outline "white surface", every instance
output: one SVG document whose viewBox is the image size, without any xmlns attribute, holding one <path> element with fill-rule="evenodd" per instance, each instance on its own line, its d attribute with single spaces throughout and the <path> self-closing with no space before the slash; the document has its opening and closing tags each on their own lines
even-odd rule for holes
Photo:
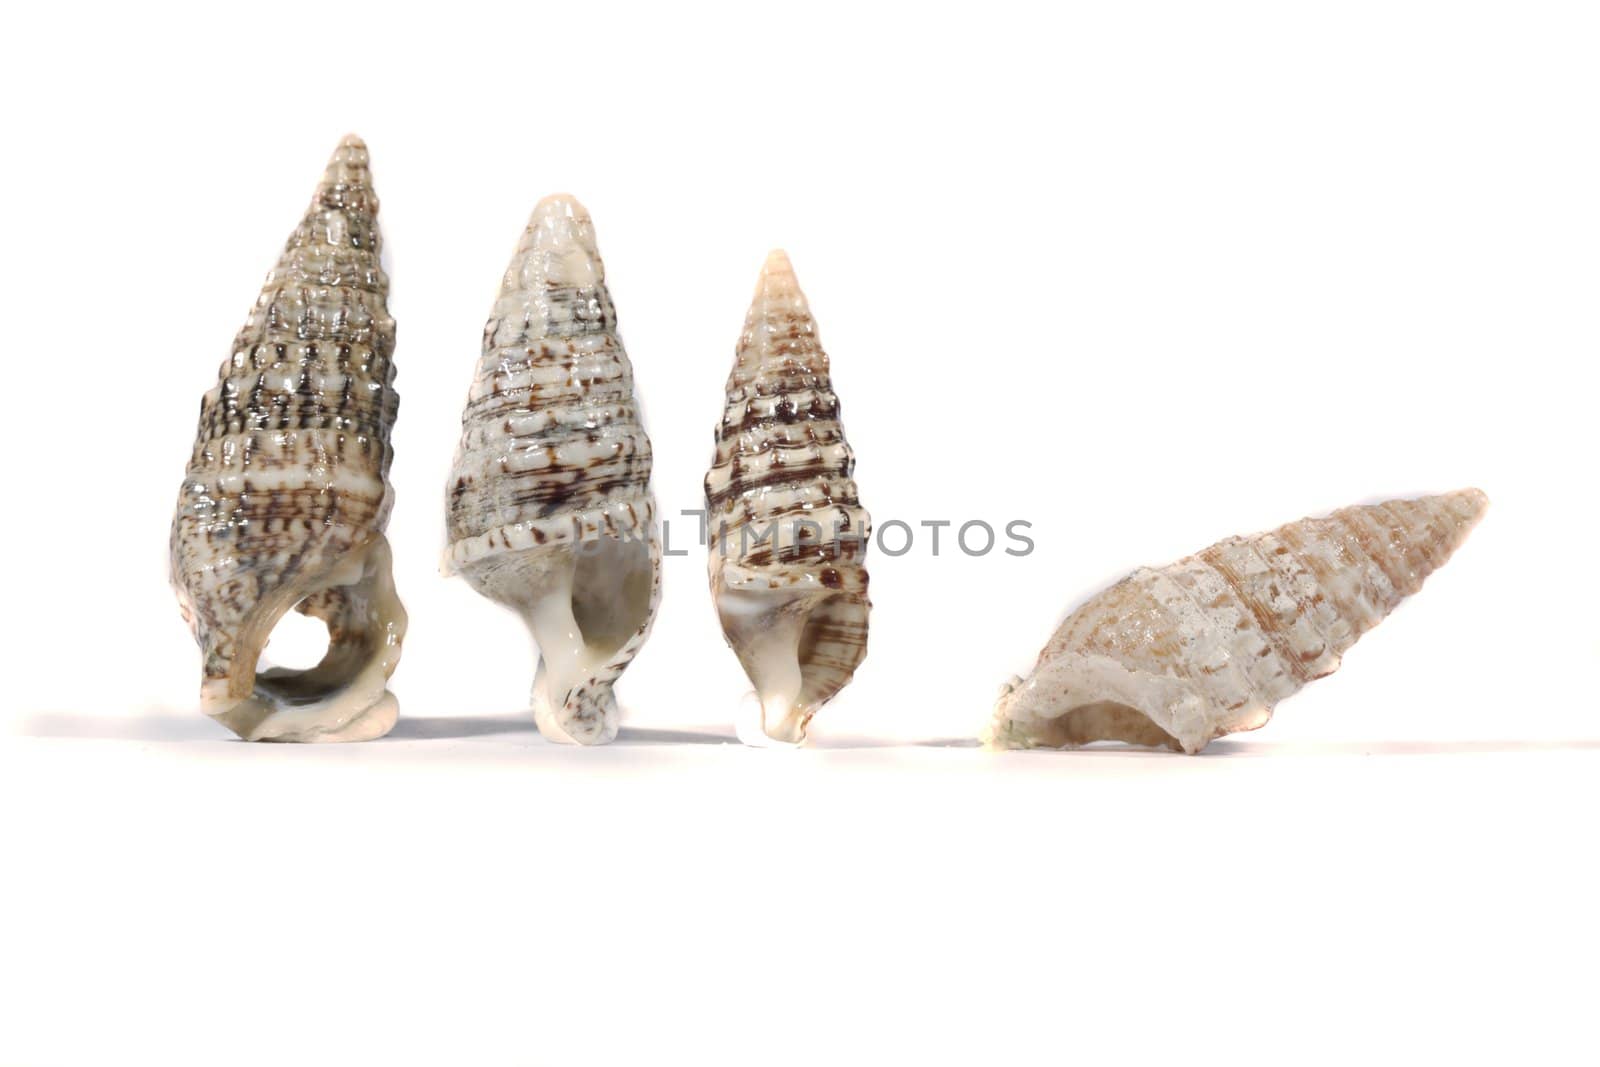
<svg viewBox="0 0 1600 1067">
<path fill-rule="evenodd" d="M 1120 752 L 987 754 L 963 748 L 904 747 L 771 752 L 634 729 L 607 750 L 571 750 L 481 719 L 410 721 L 396 728 L 402 739 L 335 748 L 218 742 L 204 726 L 125 725 L 130 740 L 96 740 L 106 729 L 58 719 L 25 748 L 24 796 L 10 765 L 0 795 L 13 819 L 5 969 L 19 975 L 5 1038 L 13 1062 L 448 1063 L 687 1062 L 1580 1062 L 1592 1056 L 1595 745 L 1220 742 L 1202 758 Z"/>
<path fill-rule="evenodd" d="M 1596 799 L 1595 292 L 1600 289 L 1596 33 L 1583 5 L 1257 4 L 950 9 L 483 7 L 352 11 L 288 3 L 267 9 L 27 8 L 5 36 L 7 374 L 7 719 L 0 765 L 0 1061 L 23 1063 L 882 1061 L 1422 1059 L 1592 1059 Z M 600 753 L 557 749 L 494 725 L 524 708 L 534 664 L 522 625 L 438 571 L 444 484 L 484 317 L 531 204 L 560 189 L 591 209 L 655 449 L 662 512 L 695 507 L 741 317 L 766 250 L 787 247 L 818 320 L 874 520 L 1031 520 L 1038 551 L 1024 558 L 873 554 L 872 649 L 856 680 L 813 724 L 821 744 L 970 737 L 1067 608 L 1108 581 L 1236 534 L 1361 500 L 1477 484 L 1493 501 L 1483 525 L 1429 586 L 1258 733 L 1198 759 L 1110 752 L 1005 755 L 913 745 L 791 753 L 658 741 L 732 716 L 748 684 L 719 636 L 690 522 L 675 523 L 659 622 L 617 691 L 634 741 Z M 166 532 L 199 400 L 339 136 L 354 129 L 370 144 L 399 324 L 395 576 L 413 621 L 398 674 L 399 739 L 334 750 L 244 746 L 196 715 L 197 658 L 165 583 Z"/>
</svg>

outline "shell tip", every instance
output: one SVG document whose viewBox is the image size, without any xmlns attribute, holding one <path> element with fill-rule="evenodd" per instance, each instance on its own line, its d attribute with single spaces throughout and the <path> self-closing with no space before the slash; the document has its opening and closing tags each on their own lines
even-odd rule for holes
<svg viewBox="0 0 1600 1067">
<path fill-rule="evenodd" d="M 1489 497 L 1480 489 L 1474 487 L 1464 489 L 1448 494 L 1448 499 L 1455 505 L 1455 509 L 1469 525 L 1475 525 L 1483 516 L 1489 505 Z"/>
<path fill-rule="evenodd" d="M 793 275 L 794 271 L 786 251 L 780 248 L 769 251 L 762 269 L 763 274 L 768 275 L 786 274 Z"/>
<path fill-rule="evenodd" d="M 588 212 L 576 197 L 568 193 L 555 193 L 546 196 L 539 200 L 534 209 L 533 215 L 535 221 L 550 219 L 588 219 Z"/>
<path fill-rule="evenodd" d="M 328 161 L 323 178 L 323 186 L 328 187 L 344 185 L 361 186 L 371 185 L 368 173 L 369 153 L 364 141 L 354 133 L 348 133 L 341 140 Z"/>
<path fill-rule="evenodd" d="M 785 251 L 781 249 L 773 249 L 768 254 L 761 270 L 755 297 L 755 304 L 797 304 L 804 310 L 804 299 L 792 265 Z"/>
<path fill-rule="evenodd" d="M 585 287 L 602 284 L 604 277 L 604 269 L 598 253 L 591 218 L 582 204 L 570 194 L 559 193 L 542 197 L 535 206 L 527 224 L 519 255 L 532 257 L 522 263 L 524 267 L 534 266 L 534 273 L 523 277 L 519 284 L 526 285 L 535 275 L 546 285 Z"/>
</svg>

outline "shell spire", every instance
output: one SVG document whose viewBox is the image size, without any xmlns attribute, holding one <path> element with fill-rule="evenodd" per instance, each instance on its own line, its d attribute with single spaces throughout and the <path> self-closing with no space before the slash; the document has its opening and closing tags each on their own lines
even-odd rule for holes
<svg viewBox="0 0 1600 1067">
<path fill-rule="evenodd" d="M 487 324 L 446 499 L 448 543 L 444 569 L 463 575 L 478 592 L 520 614 L 534 636 L 541 657 L 531 696 L 537 728 L 549 740 L 593 745 L 615 739 L 621 720 L 612 687 L 645 642 L 659 603 L 661 550 L 650 483 L 653 454 L 634 399 L 632 367 L 622 343 L 589 213 L 573 197 L 556 194 L 536 205 L 503 280 Z"/>
<path fill-rule="evenodd" d="M 786 254 L 774 250 L 763 266 L 727 384 L 725 413 L 715 435 L 714 461 L 705 479 L 710 546 L 709 581 L 724 633 L 756 689 L 760 714 L 739 722 L 739 736 L 749 744 L 799 744 L 814 713 L 848 683 L 865 654 L 870 606 L 864 562 L 871 520 L 860 504 L 853 476 L 854 457 L 839 421 L 839 406 L 815 323 Z"/>
<path fill-rule="evenodd" d="M 380 265 L 381 241 L 366 146 L 354 135 L 343 138 L 219 372 L 219 382 L 203 397 L 198 431 L 171 532 L 172 575 L 183 612 L 203 653 L 202 709 L 248 740 L 366 740 L 388 733 L 398 708 L 385 683 L 397 665 L 407 620 L 393 585 L 385 529 L 392 505 L 390 433 L 399 407 L 394 378 L 395 324 L 387 309 L 388 280 Z M 312 669 L 256 671 L 258 657 L 279 619 L 292 608 L 326 622 L 330 649 Z"/>
<path fill-rule="evenodd" d="M 1452 555 L 1485 512 L 1488 498 L 1476 489 L 1442 495 L 1346 508 L 1323 517 L 1293 522 L 1265 534 L 1230 538 L 1164 568 L 1139 570 L 1076 609 L 1053 634 L 1028 680 L 1016 679 L 1003 692 L 984 740 L 993 747 L 1074 747 L 1105 739 L 1196 753 L 1217 736 L 1264 726 L 1277 703 L 1339 667 L 1343 655 Z"/>
<path fill-rule="evenodd" d="M 569 194 L 555 194 L 542 199 L 531 214 L 522 242 L 504 277 L 501 292 L 502 297 L 544 289 L 597 289 L 604 285 L 604 266 L 598 252 L 592 221 L 585 208 Z M 551 332 L 548 328 L 530 335 L 544 336 Z"/>
<path fill-rule="evenodd" d="M 803 360 L 816 370 L 827 372 L 827 357 L 818 340 L 816 324 L 786 251 L 775 249 L 770 252 L 764 262 L 746 319 L 744 339 L 736 353 L 741 363 L 770 364 L 776 360 Z"/>
<path fill-rule="evenodd" d="M 370 158 L 366 144 L 358 135 L 351 133 L 344 136 L 330 158 L 317 193 L 316 201 L 325 209 L 359 212 L 374 218 L 380 206 L 373 186 L 369 164 Z"/>
</svg>

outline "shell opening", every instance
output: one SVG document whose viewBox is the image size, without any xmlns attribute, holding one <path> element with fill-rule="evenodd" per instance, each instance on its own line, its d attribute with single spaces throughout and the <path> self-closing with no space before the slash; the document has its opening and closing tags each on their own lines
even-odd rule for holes
<svg viewBox="0 0 1600 1067">
<path fill-rule="evenodd" d="M 725 590 L 718 602 L 724 629 L 760 699 L 762 732 L 769 738 L 788 745 L 804 742 L 811 717 L 848 682 L 864 653 L 864 645 L 855 632 L 865 628 L 865 605 L 861 597 L 839 593 L 795 592 L 791 590 Z"/>
<path fill-rule="evenodd" d="M 257 662 L 257 675 L 273 669 L 307 670 L 320 664 L 326 656 L 331 642 L 330 634 L 325 622 L 305 612 L 303 599 L 294 609 L 283 614 L 271 632 Z"/>
<path fill-rule="evenodd" d="M 655 589 L 654 541 L 646 537 L 614 537 L 491 556 L 462 572 L 480 593 L 521 613 L 538 647 L 539 663 L 532 694 L 536 725 L 545 738 L 562 743 L 598 744 L 615 738 L 620 718 L 611 687 L 618 673 L 614 662 L 651 622 Z"/>
<path fill-rule="evenodd" d="M 255 617 L 240 633 L 241 649 L 230 676 L 207 683 L 201 694 L 206 712 L 247 740 L 341 741 L 374 739 L 388 733 L 397 718 L 398 704 L 385 685 L 398 662 L 407 620 L 392 583 L 388 542 L 379 536 L 360 554 L 320 576 L 320 585 L 295 600 L 301 589 L 291 588 L 259 605 Z M 289 613 L 291 609 L 326 629 L 326 649 L 314 665 L 304 668 L 281 666 L 258 670 L 262 649 Z"/>
<path fill-rule="evenodd" d="M 1131 669 L 1105 656 L 1065 652 L 1043 659 L 1031 677 L 1004 688 L 984 740 L 993 747 L 1039 747 L 1074 748 L 1105 741 L 1188 752 L 1199 751 L 1209 739 L 1201 709 L 1202 699 L 1182 679 Z"/>
<path fill-rule="evenodd" d="M 591 544 L 577 554 L 572 589 L 572 611 L 587 650 L 604 660 L 616 653 L 649 620 L 653 577 L 649 542 L 637 538 L 608 538 L 597 545 Z"/>
<path fill-rule="evenodd" d="M 1182 746 L 1178 739 L 1156 724 L 1142 711 L 1130 705 L 1108 700 L 1101 700 L 1080 704 L 1053 718 L 1045 719 L 1035 724 L 1033 741 L 1040 746 L 1062 748 L 1083 746 L 1104 740 L 1154 748 L 1166 748 L 1181 752 Z"/>
</svg>

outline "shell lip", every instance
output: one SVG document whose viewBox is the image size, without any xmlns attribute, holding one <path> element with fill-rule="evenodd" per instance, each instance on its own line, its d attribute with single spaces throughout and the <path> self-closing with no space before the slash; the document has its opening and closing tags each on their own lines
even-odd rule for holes
<svg viewBox="0 0 1600 1067">
<path fill-rule="evenodd" d="M 779 751 L 791 751 L 803 748 L 807 739 L 806 730 L 811 716 L 807 715 L 795 731 L 788 736 L 776 736 L 769 729 L 765 721 L 764 710 L 759 693 L 752 690 L 746 693 L 735 714 L 735 734 L 740 743 L 748 747 Z"/>
</svg>

